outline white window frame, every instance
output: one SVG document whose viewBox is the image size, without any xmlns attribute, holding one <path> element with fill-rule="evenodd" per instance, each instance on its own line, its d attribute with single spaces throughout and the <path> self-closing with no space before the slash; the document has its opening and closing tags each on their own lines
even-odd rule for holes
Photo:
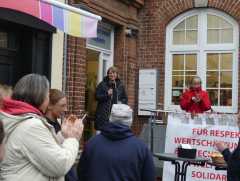
<svg viewBox="0 0 240 181">
<path fill-rule="evenodd" d="M 100 83 L 103 79 L 105 75 L 104 76 L 103 67 L 103 61 L 104 59 L 108 61 L 107 62 L 105 69 L 107 69 L 111 67 L 114 63 L 113 59 L 114 55 L 114 26 L 101 22 L 101 26 L 103 26 L 103 27 L 111 30 L 111 50 L 105 49 L 95 46 L 89 44 L 87 40 L 87 49 L 93 50 L 99 52 L 99 58 L 98 75 L 98 83 Z M 106 58 L 105 54 L 110 56 L 107 58 Z"/>
<path fill-rule="evenodd" d="M 233 61 L 232 70 L 233 74 L 232 83 L 232 106 L 212 106 L 213 110 L 218 112 L 231 113 L 237 113 L 238 109 L 238 58 L 239 34 L 239 30 L 238 23 L 230 16 L 220 11 L 213 9 L 195 9 L 182 14 L 177 17 L 169 23 L 166 29 L 166 40 L 165 63 L 165 85 L 164 108 L 167 110 L 180 110 L 180 105 L 172 105 L 171 101 L 172 99 L 172 54 L 178 54 L 197 53 L 197 71 L 203 82 L 202 86 L 205 91 L 206 89 L 206 59 L 207 53 L 225 53 L 229 52 L 233 53 Z M 207 44 L 207 19 L 207 14 L 212 14 L 220 17 L 224 19 L 233 26 L 233 43 L 217 44 Z M 188 17 L 198 15 L 198 40 L 196 45 L 173 45 L 173 30 L 175 26 Z M 201 27 L 206 27 L 206 28 L 199 28 Z"/>
</svg>

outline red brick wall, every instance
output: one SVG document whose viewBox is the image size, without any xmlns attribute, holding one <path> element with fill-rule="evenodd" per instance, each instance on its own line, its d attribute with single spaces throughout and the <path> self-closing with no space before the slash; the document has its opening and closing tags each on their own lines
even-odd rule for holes
<svg viewBox="0 0 240 181">
<path fill-rule="evenodd" d="M 77 38 L 70 36 L 68 36 L 67 43 L 68 44 L 67 51 L 67 75 L 66 88 L 66 92 L 68 99 L 68 109 L 69 113 L 73 113 L 78 115 L 80 114 L 80 110 L 84 110 L 85 100 L 85 93 L 86 71 L 86 49 L 85 47 L 86 43 L 85 39 Z"/>
<path fill-rule="evenodd" d="M 193 6 L 192 4 L 192 0 L 164 0 L 160 1 L 156 0 L 148 0 L 150 1 L 145 1 L 145 5 L 140 12 L 139 17 L 140 23 L 140 27 L 138 43 L 138 56 L 139 68 L 157 68 L 160 74 L 159 87 L 159 101 L 162 105 L 164 100 L 163 98 L 164 96 L 164 79 L 165 69 L 164 71 L 165 63 L 164 61 L 165 57 L 165 41 L 166 27 L 168 23 L 171 19 L 175 17 L 179 14 L 189 9 Z"/>
<path fill-rule="evenodd" d="M 137 52 L 136 42 L 136 38 L 134 37 L 126 37 L 125 32 L 125 28 L 123 27 L 117 27 L 115 33 L 115 37 L 114 60 L 114 64 L 118 67 L 121 80 L 122 80 L 128 93 L 129 105 L 134 108 L 135 102 L 135 92 L 136 88 L 135 87 L 135 83 L 137 67 L 137 56 L 136 52 Z"/>
<path fill-rule="evenodd" d="M 125 27 L 120 27 L 116 29 L 115 34 L 115 43 L 114 58 L 114 63 L 119 69 L 120 76 L 125 86 L 128 96 L 128 102 L 129 104 L 133 109 L 136 114 L 137 110 L 137 84 L 136 84 L 138 76 L 138 72 L 137 53 L 137 37 L 133 36 L 134 37 L 129 37 L 125 35 Z M 136 118 L 133 124 L 133 130 L 136 134 L 137 133 L 139 129 L 139 122 Z"/>
</svg>

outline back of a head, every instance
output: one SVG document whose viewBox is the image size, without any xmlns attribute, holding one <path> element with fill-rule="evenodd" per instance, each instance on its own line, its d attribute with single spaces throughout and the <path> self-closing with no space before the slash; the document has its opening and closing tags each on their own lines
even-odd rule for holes
<svg viewBox="0 0 240 181">
<path fill-rule="evenodd" d="M 130 127 L 131 126 L 133 121 L 132 118 L 133 111 L 132 110 L 128 105 L 124 104 L 113 104 L 111 112 L 110 119 L 109 117 L 110 122 L 115 123 L 119 123 Z"/>
<path fill-rule="evenodd" d="M 43 103 L 45 99 L 48 94 L 49 90 L 49 82 L 46 77 L 38 74 L 29 74 L 24 76 L 18 81 L 13 90 L 12 99 L 20 101 L 25 102 L 37 108 Z"/>
</svg>

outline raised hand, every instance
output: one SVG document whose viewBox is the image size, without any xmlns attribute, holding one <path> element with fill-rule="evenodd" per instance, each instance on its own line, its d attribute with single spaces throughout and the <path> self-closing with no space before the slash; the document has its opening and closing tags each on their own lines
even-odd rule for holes
<svg viewBox="0 0 240 181">
<path fill-rule="evenodd" d="M 80 140 L 82 136 L 84 126 L 81 119 L 77 119 L 73 122 L 68 120 L 69 119 L 64 119 L 62 126 L 62 134 L 64 137 L 65 138 L 77 138 L 75 139 Z"/>
</svg>

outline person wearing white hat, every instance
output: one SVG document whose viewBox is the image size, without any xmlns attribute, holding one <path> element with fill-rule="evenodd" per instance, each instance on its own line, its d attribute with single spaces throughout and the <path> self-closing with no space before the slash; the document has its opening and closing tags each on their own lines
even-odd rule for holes
<svg viewBox="0 0 240 181">
<path fill-rule="evenodd" d="M 108 181 L 121 181 L 125 180 L 144 181 L 155 181 L 155 170 L 152 155 L 150 151 L 146 145 L 134 135 L 130 129 L 130 127 L 132 124 L 132 118 L 133 112 L 131 108 L 127 105 L 123 104 L 113 104 L 110 116 L 109 123 L 105 125 L 102 129 L 100 134 L 90 139 L 85 148 L 81 156 L 77 169 L 78 175 L 80 180 L 89 181 L 97 181 L 101 180 Z"/>
</svg>

